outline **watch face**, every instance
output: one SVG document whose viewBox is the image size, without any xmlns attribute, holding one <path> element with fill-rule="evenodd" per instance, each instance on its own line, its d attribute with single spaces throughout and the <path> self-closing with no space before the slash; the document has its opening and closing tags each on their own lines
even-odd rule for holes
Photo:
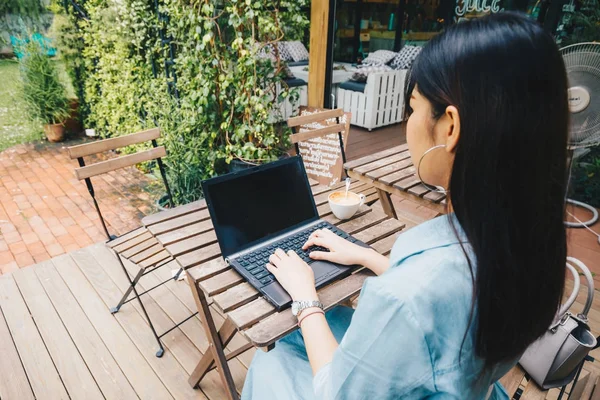
<svg viewBox="0 0 600 400">
<path fill-rule="evenodd" d="M 292 313 L 295 317 L 298 313 L 299 305 L 297 302 L 293 302 L 291 307 L 292 311 Z"/>
</svg>

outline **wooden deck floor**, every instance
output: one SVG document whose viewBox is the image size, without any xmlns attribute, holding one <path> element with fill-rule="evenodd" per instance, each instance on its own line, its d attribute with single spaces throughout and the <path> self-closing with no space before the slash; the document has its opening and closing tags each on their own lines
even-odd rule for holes
<svg viewBox="0 0 600 400">
<path fill-rule="evenodd" d="M 219 399 L 226 398 L 217 374 L 214 369 L 203 382 L 200 390 L 194 390 L 187 383 L 188 376 L 207 347 L 207 341 L 199 319 L 195 317 L 165 337 L 166 352 L 161 359 L 155 357 L 156 343 L 138 305 L 134 302 L 126 304 L 118 314 L 111 315 L 108 309 L 117 303 L 127 283 L 122 270 L 111 252 L 100 243 L 0 277 L 0 396 L 3 400 L 46 399 Z M 171 282 L 144 296 L 145 303 L 160 333 L 196 310 L 186 281 Z M 230 362 L 236 385 L 241 389 L 254 349 L 243 354 Z M 142 278 L 142 286 L 148 287 L 169 276 L 170 272 L 163 268 Z M 235 348 L 245 339 L 238 336 L 231 345 Z"/>
<path fill-rule="evenodd" d="M 127 284 L 123 273 L 113 253 L 100 243 L 0 277 L 0 397 L 4 400 L 47 399 L 221 399 L 225 396 L 216 371 L 212 371 L 202 383 L 200 390 L 194 390 L 187 384 L 187 378 L 207 346 L 207 341 L 199 319 L 195 317 L 165 337 L 166 352 L 161 359 L 155 357 L 156 343 L 137 303 L 126 304 L 118 314 L 111 315 L 108 308 L 116 304 Z M 160 332 L 183 319 L 195 309 L 192 297 L 185 281 L 172 281 L 145 296 L 145 303 Z M 230 361 L 236 385 L 241 390 L 247 369 L 255 350 L 251 350 Z M 163 269 L 150 274 L 142 280 L 142 287 L 147 287 L 169 277 L 170 271 Z M 593 332 L 600 332 L 600 299 L 597 295 L 590 317 Z M 237 348 L 244 340 L 239 334 L 230 346 Z M 584 299 L 581 295 L 576 306 L 580 308 Z M 215 310 L 218 323 L 222 323 L 220 316 Z M 597 368 L 590 364 L 585 370 Z M 593 356 L 600 356 L 597 350 Z"/>
</svg>

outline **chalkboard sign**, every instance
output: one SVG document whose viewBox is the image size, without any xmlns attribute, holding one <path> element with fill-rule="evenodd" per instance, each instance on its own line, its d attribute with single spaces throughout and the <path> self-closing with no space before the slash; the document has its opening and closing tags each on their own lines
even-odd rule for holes
<svg viewBox="0 0 600 400">
<path fill-rule="evenodd" d="M 308 176 L 316 180 L 321 184 L 330 186 L 340 182 L 345 177 L 341 149 L 338 134 L 334 133 L 320 137 L 309 139 L 298 144 L 305 168 Z M 323 128 L 329 125 L 334 125 L 338 123 L 337 118 L 331 118 L 318 123 L 313 123 L 299 126 L 297 132 L 303 132 Z M 342 134 L 344 145 L 344 151 L 347 146 L 350 127 L 351 113 L 344 113 L 339 122 L 345 124 L 346 128 Z M 310 107 L 300 107 L 300 115 L 309 115 L 327 110 L 325 109 Z"/>
</svg>

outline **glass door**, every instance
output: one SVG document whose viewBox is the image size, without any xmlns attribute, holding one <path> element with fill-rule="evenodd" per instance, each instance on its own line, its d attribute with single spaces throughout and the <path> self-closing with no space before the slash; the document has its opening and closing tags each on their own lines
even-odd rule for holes
<svg viewBox="0 0 600 400">
<path fill-rule="evenodd" d="M 330 85 L 326 85 L 327 100 L 331 107 L 341 107 L 337 102 L 337 95 L 339 86 L 350 79 L 355 69 L 369 53 L 379 50 L 388 50 L 397 51 L 400 47 L 400 18 L 405 0 L 330 0 L 330 30 L 329 41 L 330 61 L 327 66 Z"/>
</svg>

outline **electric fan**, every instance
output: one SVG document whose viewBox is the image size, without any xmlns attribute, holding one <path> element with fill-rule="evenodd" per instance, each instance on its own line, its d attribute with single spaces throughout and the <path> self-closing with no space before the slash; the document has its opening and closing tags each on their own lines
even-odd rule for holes
<svg viewBox="0 0 600 400">
<path fill-rule="evenodd" d="M 570 118 L 568 148 L 571 152 L 572 161 L 581 155 L 585 148 L 591 147 L 600 144 L 600 43 L 580 43 L 565 47 L 560 50 L 565 64 L 569 86 L 568 90 Z M 569 203 L 585 208 L 592 213 L 592 218 L 584 223 L 572 215 L 578 222 L 565 222 L 568 227 L 584 227 L 588 228 L 598 220 L 598 211 L 593 207 L 578 201 L 567 199 Z"/>
</svg>

